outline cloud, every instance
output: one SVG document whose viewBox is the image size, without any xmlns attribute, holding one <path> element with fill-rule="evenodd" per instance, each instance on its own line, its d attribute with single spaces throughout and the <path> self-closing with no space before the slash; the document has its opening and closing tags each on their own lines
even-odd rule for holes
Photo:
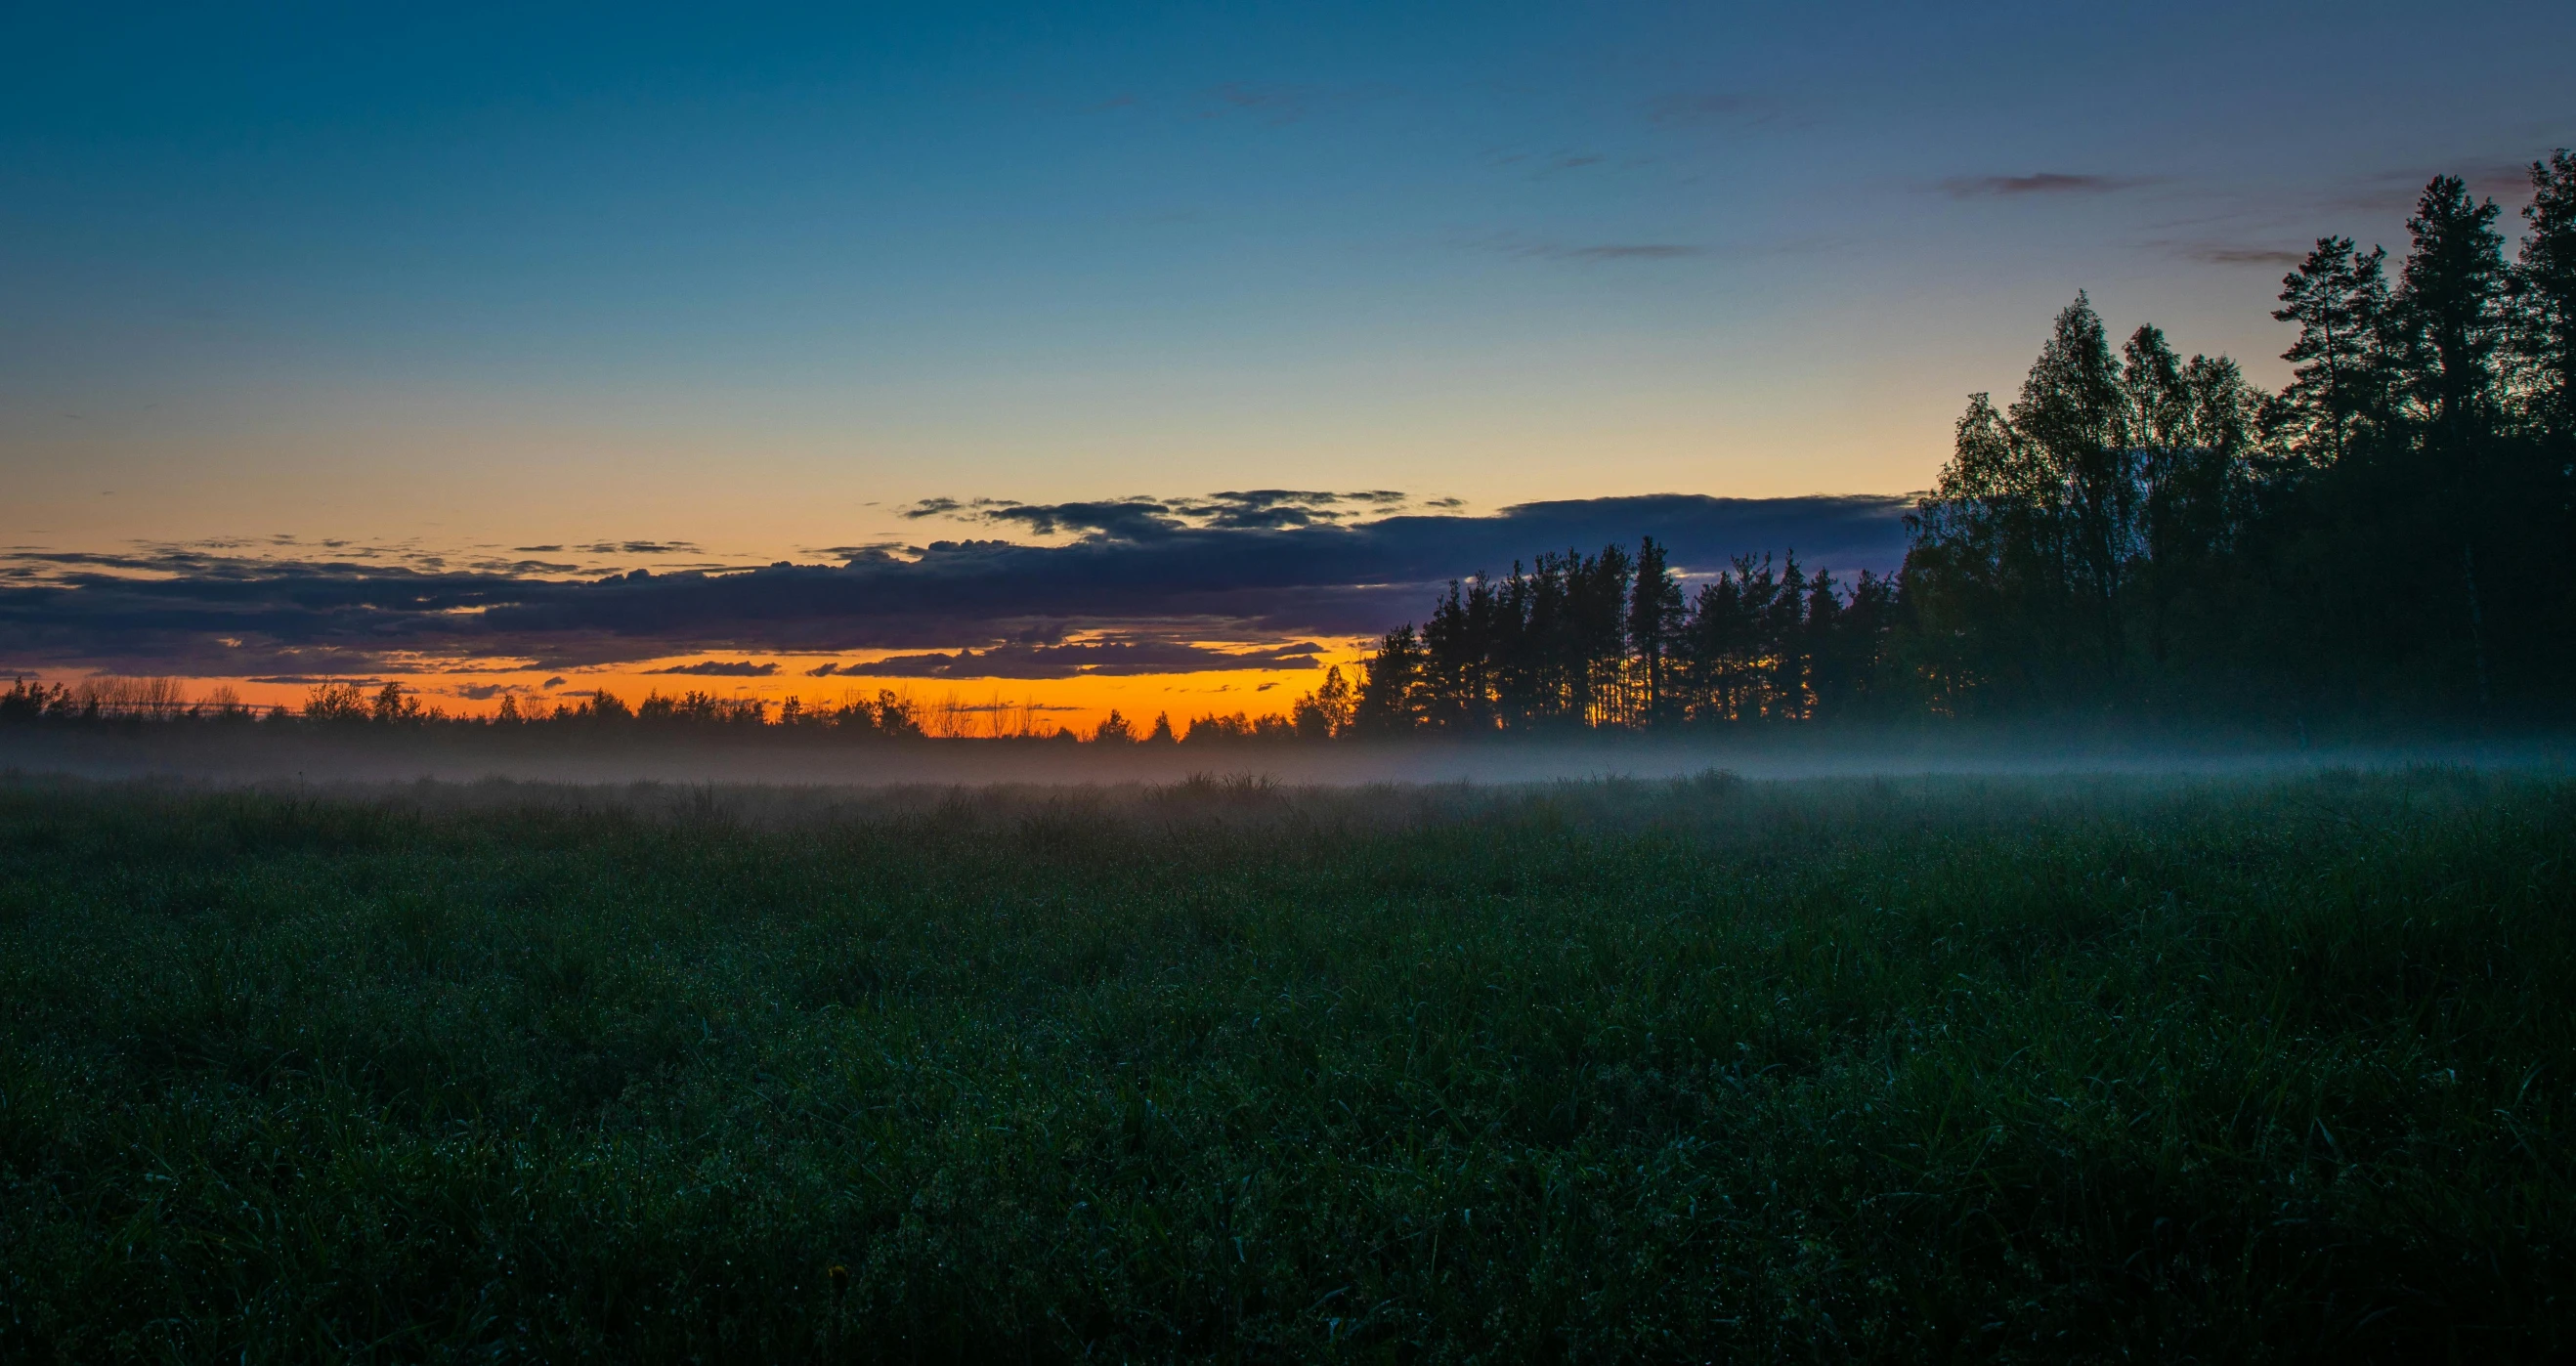
<svg viewBox="0 0 2576 1366">
<path fill-rule="evenodd" d="M 1333 523 L 1358 515 L 1383 512 L 1406 501 L 1402 492 L 1383 490 L 1349 493 L 1275 489 L 1218 492 L 1199 500 L 1174 500 L 1168 510 L 1201 526 L 1220 529 L 1277 529 Z"/>
<path fill-rule="evenodd" d="M 630 540 L 619 542 L 598 542 L 576 547 L 587 553 L 605 555 L 649 555 L 700 554 L 704 553 L 697 545 L 687 542 L 664 542 L 644 540 Z"/>
<path fill-rule="evenodd" d="M 860 545 L 826 547 L 809 552 L 824 555 L 843 562 L 868 560 L 891 559 L 899 553 L 918 553 L 916 548 L 901 542 L 873 542 Z"/>
<path fill-rule="evenodd" d="M 1531 179 L 1541 180 L 1610 163 L 1611 157 L 1604 153 L 1589 151 L 1565 151 L 1546 154 L 1516 152 L 1500 155 L 1493 159 L 1494 165 L 1526 168 Z M 1633 160 L 1626 164 L 1641 164 Z"/>
<path fill-rule="evenodd" d="M 381 680 L 372 677 L 328 674 L 271 674 L 248 676 L 247 681 L 261 684 L 305 686 L 346 683 L 372 688 L 380 685 Z"/>
<path fill-rule="evenodd" d="M 1148 539 L 1182 529 L 1184 523 L 1172 515 L 1173 507 L 1150 499 L 1126 499 L 1100 502 L 1074 502 L 1046 505 L 1008 505 L 992 507 L 982 514 L 984 521 L 1022 523 L 1037 535 L 1054 535 L 1060 532 L 1086 532 L 1114 539 Z"/>
<path fill-rule="evenodd" d="M 2330 202 L 2336 207 L 2384 212 L 2410 212 L 2431 180 L 2443 174 L 2460 177 L 2474 199 L 2494 198 L 2511 209 L 2527 202 L 2531 195 L 2530 162 L 2486 159 L 2432 168 L 2416 167 L 2385 170 L 2353 178 Z"/>
<path fill-rule="evenodd" d="M 1228 651 L 1175 641 L 1114 639 L 1053 645 L 1006 644 L 981 652 L 974 650 L 893 656 L 870 663 L 841 665 L 839 675 L 908 678 L 1047 680 L 1084 676 L 1124 676 L 1256 669 L 1315 668 L 1321 646 L 1311 642 Z"/>
<path fill-rule="evenodd" d="M 2126 190 L 2154 183 L 2152 178 L 2052 172 L 2041 172 L 2022 176 L 1959 177 L 1942 182 L 1942 189 L 1954 198 L 2011 197 L 2028 195 L 2097 194 Z"/>
<path fill-rule="evenodd" d="M 2304 252 L 2286 249 L 2214 244 L 2194 244 L 2177 248 L 2177 254 L 2187 259 L 2218 265 L 2251 265 L 2297 267 L 2307 258 Z"/>
<path fill-rule="evenodd" d="M 1665 242 L 1572 243 L 1527 238 L 1510 231 L 1462 240 L 1460 246 L 1519 258 L 1587 262 L 1675 260 L 1711 255 L 1711 250 L 1702 244 Z"/>
<path fill-rule="evenodd" d="M 732 662 L 710 660 L 643 671 L 653 675 L 683 675 L 717 677 L 768 677 L 777 673 L 780 666 L 774 662 L 755 663 L 750 661 Z"/>
<path fill-rule="evenodd" d="M 1053 504 L 1026 504 L 1015 500 L 938 498 L 922 500 L 908 516 L 937 516 L 999 524 L 1017 524 L 1041 536 L 1075 534 L 1111 540 L 1146 540 L 1188 529 L 1280 529 L 1335 523 L 1357 516 L 1390 512 L 1408 499 L 1400 490 L 1372 490 L 1348 492 L 1276 489 L 1223 491 L 1196 498 L 1160 499 L 1145 497 Z"/>
<path fill-rule="evenodd" d="M 16 576 L 0 579 L 0 656 L 29 665 L 94 667 L 139 674 L 334 676 L 512 659 L 552 673 L 656 658 L 888 650 L 945 656 L 905 665 L 939 677 L 970 667 L 1102 671 L 1142 667 L 1254 667 L 1239 656 L 1217 664 L 1169 641 L 1237 640 L 1283 651 L 1291 642 L 1375 634 L 1422 615 L 1438 584 L 1554 551 L 1655 536 L 1684 570 L 1715 570 L 1737 553 L 1795 550 L 1806 564 L 1844 572 L 1891 569 L 1903 555 L 1905 499 L 1870 496 L 1740 500 L 1676 494 L 1521 504 L 1486 515 L 1400 510 L 1399 493 L 1241 490 L 1199 498 L 984 507 L 978 517 L 1036 508 L 1009 523 L 1085 532 L 1070 543 L 1037 546 L 1000 539 L 936 540 L 914 554 L 719 572 L 694 569 L 582 579 L 392 563 L 218 555 L 185 548 L 0 554 Z M 1263 516 L 1282 507 L 1354 515 L 1298 521 Z"/>
<path fill-rule="evenodd" d="M 1554 249 L 1546 254 L 1565 259 L 1605 261 L 1610 260 L 1658 260 L 1700 256 L 1708 253 L 1705 247 L 1689 244 L 1638 243 L 1634 244 L 1605 244 Z"/>
</svg>

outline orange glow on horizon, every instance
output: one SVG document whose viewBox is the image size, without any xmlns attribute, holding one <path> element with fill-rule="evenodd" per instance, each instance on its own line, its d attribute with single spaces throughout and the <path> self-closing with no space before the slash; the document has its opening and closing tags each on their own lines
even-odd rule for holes
<svg viewBox="0 0 2576 1366">
<path fill-rule="evenodd" d="M 333 678 L 373 690 L 388 681 L 401 683 L 427 707 L 455 716 L 489 716 L 498 710 L 502 695 L 516 696 L 522 709 L 539 716 L 604 689 L 633 706 L 656 692 L 669 697 L 694 690 L 727 699 L 755 698 L 770 704 L 770 717 L 792 696 L 810 707 L 838 707 L 851 693 L 873 701 L 882 689 L 910 701 L 916 717 L 953 704 L 974 733 L 1017 728 L 1024 719 L 1039 732 L 1058 727 L 1087 734 L 1114 710 L 1142 732 L 1166 714 L 1178 731 L 1200 716 L 1287 714 L 1297 699 L 1322 684 L 1328 667 L 1339 666 L 1354 683 L 1367 642 L 1328 643 L 1315 669 L 1273 668 L 1116 676 L 1089 674 L 1057 679 L 929 679 L 840 673 L 814 678 L 804 672 L 825 662 L 863 669 L 867 661 L 829 655 L 791 656 L 752 652 L 702 652 L 583 670 L 547 670 L 500 664 L 384 671 Z M 315 684 L 210 675 L 182 677 L 178 684 L 188 701 L 203 701 L 218 688 L 230 688 L 239 701 L 254 708 L 300 710 Z M 776 672 L 752 678 L 658 672 L 708 659 L 746 659 L 777 664 Z M 29 679 L 78 687 L 87 674 L 47 671 Z"/>
</svg>

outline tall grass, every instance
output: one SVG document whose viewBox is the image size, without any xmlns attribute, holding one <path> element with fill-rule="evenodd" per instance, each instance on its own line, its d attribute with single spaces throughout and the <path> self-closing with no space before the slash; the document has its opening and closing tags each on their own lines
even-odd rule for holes
<svg viewBox="0 0 2576 1366">
<path fill-rule="evenodd" d="M 1147 791 L 805 796 L 699 789 L 560 800 L 532 788 L 423 788 L 362 798 L 21 784 L 0 789 L 0 1347 L 6 1359 L 1157 1359 L 2258 1358 L 2566 1355 L 2576 1274 L 2574 785 L 2430 771 L 2228 786 L 2123 782 L 1604 783 L 1515 790 L 1294 791 L 1243 780 Z"/>
</svg>

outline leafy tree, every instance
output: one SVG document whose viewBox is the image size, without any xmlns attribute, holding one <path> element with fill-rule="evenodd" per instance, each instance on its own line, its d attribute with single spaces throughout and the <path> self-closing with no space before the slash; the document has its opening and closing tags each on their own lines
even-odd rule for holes
<svg viewBox="0 0 2576 1366">
<path fill-rule="evenodd" d="M 1292 708 L 1290 722 L 1299 738 L 1317 740 L 1333 738 L 1350 732 L 1356 704 L 1355 693 L 1338 666 L 1331 666 L 1320 686 L 1297 701 Z"/>
<path fill-rule="evenodd" d="M 1943 640 L 1932 665 L 1952 706 L 1975 694 L 2015 699 L 2099 695 L 2118 672 L 2125 650 L 2120 587 L 2131 559 L 2141 493 L 2129 438 L 2135 406 L 2098 315 L 2081 295 L 2059 315 L 2014 404 L 2000 413 L 1985 394 L 1973 395 L 1956 429 L 1953 458 L 1912 516 L 1907 580 L 1924 588 L 1924 625 Z"/>
<path fill-rule="evenodd" d="M 924 734 L 916 703 L 908 694 L 900 694 L 880 688 L 872 708 L 860 703 L 861 708 L 872 712 L 876 731 L 883 736 L 902 738 L 921 738 Z"/>
<path fill-rule="evenodd" d="M 387 681 L 381 687 L 372 702 L 372 719 L 380 724 L 395 724 L 419 719 L 421 712 L 421 704 L 400 681 Z"/>
<path fill-rule="evenodd" d="M 353 683 L 334 682 L 315 685 L 309 691 L 301 713 L 308 720 L 322 722 L 346 722 L 367 720 L 372 714 L 372 709 L 363 691 Z"/>
</svg>

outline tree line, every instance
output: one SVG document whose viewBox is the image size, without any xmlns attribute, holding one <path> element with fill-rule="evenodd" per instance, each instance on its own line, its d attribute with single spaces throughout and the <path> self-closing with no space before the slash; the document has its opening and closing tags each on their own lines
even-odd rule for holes
<svg viewBox="0 0 2576 1366">
<path fill-rule="evenodd" d="M 1595 554 L 1549 553 L 1497 580 L 1481 576 L 1452 584 L 1419 631 L 1409 623 L 1383 637 L 1343 716 L 1333 717 L 1335 733 L 1376 734 L 1414 730 L 1473 731 L 1808 719 L 1863 710 L 1883 691 L 1876 666 L 1900 610 L 1899 581 L 1864 572 L 1846 590 L 1826 571 L 1809 576 L 1791 552 L 1781 563 L 1746 555 L 1699 586 L 1688 599 L 1662 547 L 1647 537 L 1632 555 L 1613 544 Z"/>
<path fill-rule="evenodd" d="M 582 737 L 681 734 L 896 740 L 977 739 L 1137 745 L 1198 744 L 1287 740 L 1332 735 L 1333 727 L 1300 726 L 1284 715 L 1206 714 L 1177 727 L 1166 712 L 1141 728 L 1114 710 L 1087 734 L 1047 721 L 1032 702 L 968 704 L 953 694 L 928 701 L 891 690 L 847 690 L 838 701 L 725 697 L 694 689 L 667 695 L 656 690 L 635 704 L 604 688 L 557 699 L 550 706 L 504 692 L 492 714 L 451 713 L 399 680 L 367 685 L 345 680 L 314 683 L 299 706 L 246 704 L 225 684 L 191 699 L 181 679 L 102 676 L 52 685 L 20 676 L 0 691 L 0 724 L 251 724 L 324 732 L 451 731 L 462 729 Z M 1337 668 L 1320 691 L 1329 698 L 1342 688 Z"/>
<path fill-rule="evenodd" d="M 2576 159 L 2563 149 L 2530 168 L 2533 191 L 2518 252 L 2508 259 L 2497 206 L 2448 175 L 2429 182 L 2415 207 L 2404 258 L 2326 236 L 2282 282 L 2273 317 L 2296 326 L 2289 385 L 2265 393 L 2226 356 L 2181 358 L 2158 328 L 2142 325 L 2116 344 L 2086 296 L 2064 309 L 2012 402 L 1974 394 L 1956 428 L 1954 454 L 1906 520 L 1911 544 L 1899 573 L 1842 585 L 1785 560 L 1741 558 L 1688 595 L 1655 543 L 1545 555 L 1502 578 L 1454 582 L 1419 629 L 1408 623 L 1381 639 L 1340 729 L 1356 734 L 1780 720 L 1895 714 L 2359 715 L 2552 717 L 2576 679 Z"/>
</svg>

